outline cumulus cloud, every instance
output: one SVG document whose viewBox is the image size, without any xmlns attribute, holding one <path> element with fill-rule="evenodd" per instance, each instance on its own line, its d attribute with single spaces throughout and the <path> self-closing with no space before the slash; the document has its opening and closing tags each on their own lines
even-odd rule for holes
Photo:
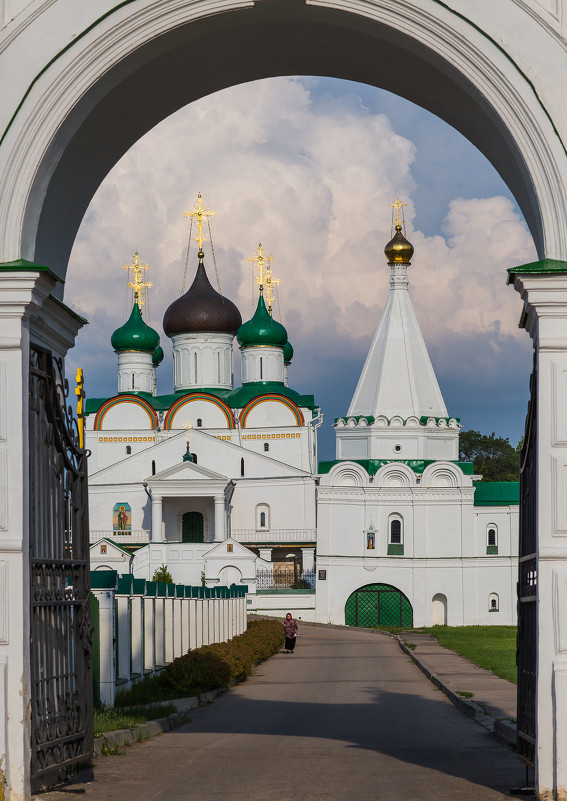
<svg viewBox="0 0 567 801">
<path fill-rule="evenodd" d="M 151 322 L 161 333 L 162 312 L 181 293 L 189 226 L 182 213 L 193 203 L 199 190 L 217 215 L 212 224 L 216 259 L 223 292 L 238 304 L 245 320 L 251 314 L 256 296 L 248 258 L 260 240 L 274 257 L 273 270 L 281 279 L 280 310 L 296 352 L 291 383 L 301 391 L 314 391 L 323 408 L 334 408 L 339 397 L 345 409 L 388 292 L 388 271 L 382 250 L 391 233 L 389 204 L 398 195 L 406 201 L 407 234 L 417 250 L 411 270 L 412 297 L 442 385 L 445 377 L 454 397 L 445 397 L 452 414 L 458 414 L 459 393 L 452 379 L 468 361 L 485 374 L 501 361 L 528 348 L 515 327 L 520 308 L 515 292 L 505 286 L 505 268 L 534 258 L 533 241 L 512 202 L 504 195 L 464 199 L 456 195 L 444 212 L 443 229 L 429 236 L 415 228 L 414 196 L 423 197 L 424 187 L 418 187 L 413 175 L 420 145 L 399 133 L 386 115 L 353 100 L 352 90 L 321 100 L 316 79 L 278 78 L 246 84 L 206 97 L 173 115 L 140 140 L 111 171 L 92 201 L 73 249 L 68 277 L 66 301 L 91 320 L 71 358 L 86 367 L 90 395 L 112 394 L 115 390 L 115 358 L 108 340 L 129 312 L 122 266 L 136 250 L 152 265 Z M 160 368 L 160 392 L 172 388 L 169 357 Z M 196 247 L 193 242 L 187 285 L 195 272 Z M 83 276 L 94 273 L 98 279 L 85 294 Z M 210 279 L 216 281 L 210 250 L 205 253 Z M 161 336 L 167 354 L 169 340 Z"/>
</svg>

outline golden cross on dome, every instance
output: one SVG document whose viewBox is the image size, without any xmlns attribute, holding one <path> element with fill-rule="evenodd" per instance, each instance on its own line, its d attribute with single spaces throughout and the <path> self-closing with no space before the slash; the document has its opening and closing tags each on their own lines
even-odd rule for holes
<svg viewBox="0 0 567 801">
<path fill-rule="evenodd" d="M 396 213 L 396 224 L 401 226 L 405 224 L 404 215 L 402 210 L 402 215 L 400 220 L 400 210 L 407 206 L 407 204 L 402 202 L 398 196 L 395 201 L 391 204 L 388 205 L 393 209 L 392 214 L 392 219 L 394 214 L 394 208 Z"/>
<path fill-rule="evenodd" d="M 189 420 L 187 420 L 183 425 L 182 427 L 186 429 L 186 439 L 187 447 L 189 447 L 190 439 L 190 433 L 194 426 L 191 424 Z"/>
<path fill-rule="evenodd" d="M 141 263 L 138 251 L 136 251 L 133 258 L 132 262 L 123 266 L 123 269 L 128 271 L 128 278 L 132 272 L 132 280 L 129 280 L 127 286 L 133 290 L 135 301 L 141 309 L 145 302 L 144 297 L 144 290 L 154 285 L 150 282 L 143 281 L 145 271 L 150 270 L 150 265 Z"/>
<path fill-rule="evenodd" d="M 202 253 L 202 247 L 207 238 L 203 233 L 203 226 L 205 222 L 207 222 L 209 217 L 214 217 L 217 213 L 209 208 L 207 205 L 203 203 L 202 198 L 200 193 L 198 193 L 198 197 L 196 202 L 191 210 L 185 212 L 184 216 L 187 218 L 191 218 L 193 222 L 196 222 L 198 227 L 198 234 L 194 238 L 199 244 L 199 249 Z"/>
<path fill-rule="evenodd" d="M 254 255 L 248 258 L 248 262 L 256 265 L 256 281 L 259 286 L 260 293 L 263 294 L 267 303 L 269 313 L 272 314 L 272 304 L 275 298 L 273 288 L 281 283 L 280 279 L 274 277 L 270 266 L 274 256 L 268 255 L 264 255 L 264 248 L 260 242 Z"/>
</svg>

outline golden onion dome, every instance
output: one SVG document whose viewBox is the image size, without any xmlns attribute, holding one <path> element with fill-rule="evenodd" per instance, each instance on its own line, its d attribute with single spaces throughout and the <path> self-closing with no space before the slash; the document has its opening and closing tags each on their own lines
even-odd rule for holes
<svg viewBox="0 0 567 801">
<path fill-rule="evenodd" d="M 402 235 L 402 226 L 398 223 L 395 227 L 396 232 L 391 240 L 384 249 L 385 254 L 389 263 L 400 263 L 409 264 L 414 252 L 414 248 L 408 240 Z"/>
</svg>

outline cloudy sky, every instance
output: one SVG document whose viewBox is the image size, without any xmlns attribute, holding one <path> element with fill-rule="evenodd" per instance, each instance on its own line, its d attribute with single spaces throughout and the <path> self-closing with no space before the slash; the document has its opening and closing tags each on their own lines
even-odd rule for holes
<svg viewBox="0 0 567 801">
<path fill-rule="evenodd" d="M 317 78 L 280 78 L 254 82 L 211 95 L 177 112 L 141 139 L 109 173 L 90 205 L 73 248 L 64 300 L 90 320 L 69 358 L 71 368 L 85 368 L 87 394 L 94 398 L 116 393 L 116 357 L 110 345 L 111 332 L 124 322 L 130 310 L 122 267 L 136 251 L 151 265 L 150 323 L 160 332 L 166 357 L 158 372 L 159 394 L 172 391 L 171 347 L 160 326 L 164 311 L 181 292 L 189 228 L 183 212 L 193 204 L 199 191 L 217 214 L 211 225 L 222 292 L 237 303 L 245 320 L 251 315 L 256 298 L 248 259 L 260 240 L 274 257 L 273 271 L 281 279 L 280 314 L 295 350 L 289 384 L 300 392 L 314 393 L 326 416 L 320 439 L 321 458 L 334 456 L 333 419 L 346 412 L 388 292 L 388 271 L 382 249 L 390 237 L 390 204 L 397 195 L 408 204 L 405 210 L 407 235 L 416 249 L 410 273 L 412 297 L 450 415 L 459 416 L 464 426 L 507 436 L 514 445 L 523 432 L 532 349 L 527 334 L 516 327 L 522 307 L 518 296 L 506 283 L 506 268 L 536 259 L 533 242 L 517 206 L 493 167 L 459 134 L 427 112 L 384 91 L 351 82 Z M 187 287 L 195 270 L 197 248 L 192 246 Z M 211 283 L 215 278 L 210 250 L 204 250 Z M 98 277 L 85 293 L 85 275 Z"/>
</svg>

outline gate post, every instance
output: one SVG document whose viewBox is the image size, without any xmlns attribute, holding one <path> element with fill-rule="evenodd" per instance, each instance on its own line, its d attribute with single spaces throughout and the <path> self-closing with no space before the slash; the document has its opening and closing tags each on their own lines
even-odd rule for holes
<svg viewBox="0 0 567 801">
<path fill-rule="evenodd" d="M 531 704 L 535 717 L 535 766 L 538 797 L 547 801 L 565 801 L 567 797 L 567 632 L 567 262 L 545 260 L 509 270 L 510 280 L 525 302 L 520 323 L 528 332 L 534 343 L 536 380 L 532 388 L 532 402 L 537 398 L 532 424 L 537 427 L 532 436 L 536 468 L 534 472 L 535 496 L 534 520 L 535 574 L 522 576 L 520 563 L 520 582 L 535 587 L 536 601 L 537 648 L 536 675 L 533 702 L 529 698 L 529 687 L 524 692 L 525 698 L 518 697 L 525 704 Z"/>
<path fill-rule="evenodd" d="M 31 726 L 29 505 L 30 501 L 29 472 L 31 455 L 29 445 L 29 397 L 30 343 L 34 342 L 52 351 L 57 356 L 64 356 L 73 343 L 77 332 L 85 322 L 50 295 L 59 280 L 46 268 L 24 260 L 0 265 L 0 798 L 24 800 L 30 797 Z"/>
</svg>

